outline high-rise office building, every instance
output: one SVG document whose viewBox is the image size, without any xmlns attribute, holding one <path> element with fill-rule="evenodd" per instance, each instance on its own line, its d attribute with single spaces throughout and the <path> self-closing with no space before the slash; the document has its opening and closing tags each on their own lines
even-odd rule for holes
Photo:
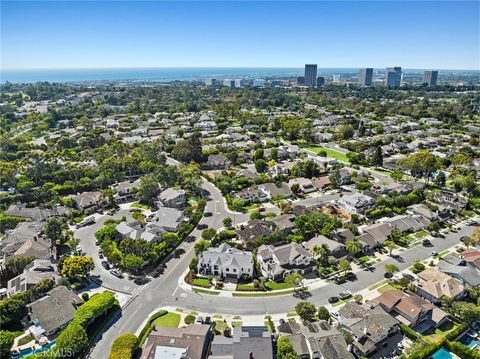
<svg viewBox="0 0 480 359">
<path fill-rule="evenodd" d="M 314 87 L 316 86 L 317 76 L 317 65 L 315 64 L 306 64 L 305 67 L 305 71 L 304 75 L 305 81 L 305 85 L 310 87 Z"/>
<path fill-rule="evenodd" d="M 224 79 L 223 81 L 223 85 L 228 87 L 233 88 L 235 87 L 235 80 L 229 79 Z"/>
<path fill-rule="evenodd" d="M 217 80 L 213 78 L 208 78 L 210 79 L 205 79 L 205 84 L 210 86 L 217 85 L 218 83 L 218 81 Z"/>
<path fill-rule="evenodd" d="M 436 86 L 437 82 L 438 75 L 438 71 L 436 70 L 426 70 L 425 72 L 424 70 L 423 82 L 421 83 L 426 84 L 430 87 L 432 86 Z"/>
<path fill-rule="evenodd" d="M 396 88 L 400 87 L 402 75 L 402 72 L 401 67 L 387 67 L 386 70 L 385 85 L 390 88 Z"/>
<path fill-rule="evenodd" d="M 358 84 L 361 86 L 371 86 L 372 84 L 373 72 L 373 68 L 361 68 L 359 71 L 359 72 Z"/>
<path fill-rule="evenodd" d="M 306 85 L 305 84 L 305 77 L 303 76 L 298 76 L 297 79 L 297 85 L 302 86 Z"/>
<path fill-rule="evenodd" d="M 254 79 L 253 82 L 253 86 L 256 87 L 265 87 L 265 80 L 263 79 Z"/>
<path fill-rule="evenodd" d="M 340 82 L 341 80 L 341 75 L 337 74 L 335 75 L 333 75 L 333 82 Z"/>
<path fill-rule="evenodd" d="M 325 82 L 325 77 L 321 76 L 319 77 L 317 77 L 317 79 L 316 86 L 319 87 L 324 86 Z"/>
</svg>

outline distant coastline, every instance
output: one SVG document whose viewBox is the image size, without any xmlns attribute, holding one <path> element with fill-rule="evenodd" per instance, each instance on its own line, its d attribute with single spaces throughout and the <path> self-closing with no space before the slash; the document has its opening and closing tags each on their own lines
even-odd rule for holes
<svg viewBox="0 0 480 359">
<path fill-rule="evenodd" d="M 158 68 L 111 68 L 43 69 L 1 69 L 0 74 L 0 82 L 24 83 L 49 82 L 71 83 L 111 81 L 142 82 L 163 82 L 200 80 L 208 78 L 287 78 L 292 78 L 301 75 L 304 71 L 303 67 L 293 68 L 273 68 L 251 67 L 213 67 L 183 68 L 162 67 Z M 318 68 L 319 74 L 353 74 L 358 72 L 358 68 Z M 439 70 L 445 73 L 478 73 L 478 70 Z M 419 73 L 424 69 L 405 69 L 405 73 Z M 374 69 L 375 72 L 383 72 L 385 69 Z"/>
</svg>

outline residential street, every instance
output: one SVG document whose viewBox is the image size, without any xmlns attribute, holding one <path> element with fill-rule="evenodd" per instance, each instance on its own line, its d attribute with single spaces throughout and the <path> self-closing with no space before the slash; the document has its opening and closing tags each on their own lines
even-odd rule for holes
<svg viewBox="0 0 480 359">
<path fill-rule="evenodd" d="M 224 297 L 200 294 L 189 291 L 183 291 L 178 285 L 178 279 L 185 271 L 193 255 L 193 242 L 183 244 L 186 253 L 179 258 L 174 258 L 169 262 L 163 275 L 142 287 L 133 297 L 129 304 L 122 309 L 122 314 L 118 319 L 102 336 L 91 354 L 91 358 L 101 358 L 102 354 L 108 351 L 113 340 L 119 335 L 126 332 L 136 332 L 140 330 L 148 316 L 163 306 L 171 306 L 182 307 L 198 311 L 214 313 L 247 314 L 269 314 L 286 313 L 292 310 L 297 302 L 301 300 L 290 294 L 270 297 Z M 399 259 L 391 258 L 374 266 L 372 270 L 367 270 L 357 273 L 358 280 L 352 282 L 348 282 L 342 285 L 329 284 L 319 289 L 313 290 L 308 300 L 318 306 L 327 304 L 329 297 L 336 295 L 341 291 L 348 290 L 354 293 L 369 287 L 379 281 L 384 279 L 384 263 L 396 263 L 400 270 L 408 269 L 417 259 L 424 260 L 431 256 L 432 251 L 441 252 L 451 247 L 459 242 L 460 237 L 470 234 L 474 227 L 470 226 L 464 226 L 458 232 L 447 234 L 445 238 L 434 239 L 432 247 L 417 246 L 402 253 Z M 204 218 L 205 223 L 213 219 L 214 223 L 221 223 L 220 215 Z M 201 233 L 196 230 L 193 234 L 197 239 Z M 220 213 L 226 213 L 224 208 L 218 207 Z M 216 202 L 209 201 L 209 210 Z"/>
</svg>

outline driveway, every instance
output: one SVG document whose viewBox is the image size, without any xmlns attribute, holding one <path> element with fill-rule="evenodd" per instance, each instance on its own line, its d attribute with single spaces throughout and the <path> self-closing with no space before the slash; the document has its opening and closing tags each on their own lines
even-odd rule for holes
<svg viewBox="0 0 480 359">
<path fill-rule="evenodd" d="M 297 298 L 292 295 L 286 295 L 266 297 L 224 297 L 201 294 L 182 290 L 178 285 L 178 279 L 184 272 L 193 256 L 193 242 L 185 244 L 186 253 L 179 258 L 172 259 L 168 264 L 164 274 L 157 279 L 143 286 L 133 297 L 129 304 L 122 311 L 122 315 L 114 325 L 108 328 L 92 352 L 92 358 L 98 358 L 103 357 L 102 353 L 107 353 L 113 340 L 120 334 L 128 332 L 137 332 L 145 322 L 146 318 L 158 308 L 165 306 L 183 307 L 201 312 L 245 315 L 250 314 L 273 314 L 290 312 L 301 298 Z M 365 270 L 357 273 L 357 280 L 339 285 L 333 283 L 312 291 L 306 299 L 318 306 L 328 304 L 328 298 L 335 295 L 344 290 L 348 290 L 354 293 L 358 292 L 384 279 L 384 263 L 395 263 L 402 270 L 406 269 L 412 265 L 416 259 L 424 260 L 430 257 L 432 251 L 441 252 L 459 243 L 460 237 L 470 234 L 475 227 L 471 226 L 463 226 L 458 232 L 447 234 L 445 239 L 435 239 L 431 248 L 417 247 L 404 251 L 398 259 L 390 258 L 381 263 L 377 263 L 371 270 Z M 201 231 L 195 231 L 193 235 L 198 238 Z M 208 220 L 218 221 L 207 217 Z M 213 205 L 210 200 L 209 205 Z"/>
</svg>

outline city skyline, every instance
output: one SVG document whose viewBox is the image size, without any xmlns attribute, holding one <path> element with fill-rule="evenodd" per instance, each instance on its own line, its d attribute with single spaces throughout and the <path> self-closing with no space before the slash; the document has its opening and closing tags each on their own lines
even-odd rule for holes
<svg viewBox="0 0 480 359">
<path fill-rule="evenodd" d="M 163 68 L 222 67 L 297 68 L 306 63 L 317 63 L 319 68 L 359 68 L 364 67 L 383 68 L 398 63 L 405 69 L 479 70 L 479 2 L 361 2 L 303 2 L 299 3 L 227 2 L 204 3 L 132 2 L 81 3 L 75 2 L 7 2 L 2 2 L 2 69 L 114 68 Z M 291 14 L 300 7 L 303 11 L 321 16 L 322 22 L 316 25 L 298 21 Z M 400 20 L 394 27 L 386 15 L 392 13 Z M 358 17 L 368 21 L 369 26 L 358 26 Z M 295 26 L 283 26 L 288 21 Z M 310 46 L 313 42 L 322 46 Z M 429 17 L 422 16 L 428 11 Z"/>
</svg>

